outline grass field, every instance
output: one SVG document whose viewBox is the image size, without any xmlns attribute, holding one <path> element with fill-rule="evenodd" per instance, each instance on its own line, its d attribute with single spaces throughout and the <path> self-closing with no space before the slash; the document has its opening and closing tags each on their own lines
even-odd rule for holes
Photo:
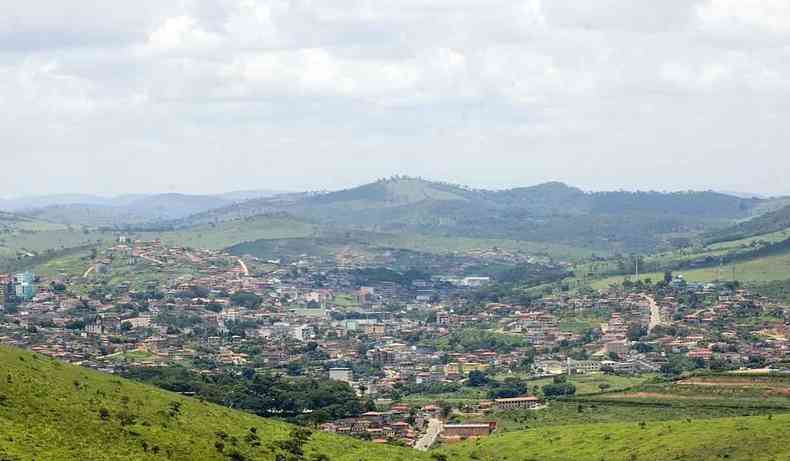
<svg viewBox="0 0 790 461">
<path fill-rule="evenodd" d="M 14 256 L 20 252 L 26 252 L 39 253 L 50 249 L 54 250 L 81 246 L 89 244 L 104 243 L 112 241 L 112 233 L 95 231 L 87 232 L 76 230 L 59 229 L 41 231 L 19 232 L 8 234 L 0 234 L 0 256 Z"/>
<path fill-rule="evenodd" d="M 596 375 L 575 377 L 572 382 L 577 386 L 576 397 L 549 401 L 545 409 L 496 412 L 485 415 L 467 414 L 460 418 L 465 422 L 497 421 L 498 433 L 529 430 L 551 426 L 589 424 L 630 423 L 711 419 L 727 417 L 760 416 L 790 414 L 790 377 L 722 375 L 692 377 L 676 382 L 661 382 L 653 380 L 651 376 L 627 377 Z M 530 381 L 530 388 L 549 383 L 551 379 Z M 610 388 L 602 394 L 598 385 L 606 383 Z"/>
<path fill-rule="evenodd" d="M 274 443 L 287 439 L 293 426 L 218 406 L 78 367 L 66 365 L 48 358 L 0 346 L 0 459 L 11 461 L 44 460 L 48 461 L 149 460 L 251 460 L 271 461 L 284 452 Z M 413 450 L 365 443 L 358 440 L 314 432 L 304 447 L 304 460 L 312 460 L 321 453 L 331 461 L 428 460 L 427 456 Z"/>
<path fill-rule="evenodd" d="M 595 254 L 602 255 L 601 251 L 596 252 L 588 249 L 559 244 L 503 239 L 490 239 L 437 236 L 410 233 L 404 234 L 371 234 L 367 237 L 372 244 L 387 247 L 409 249 L 415 251 L 438 254 L 457 253 L 465 253 L 476 250 L 486 250 L 497 248 L 508 251 L 518 251 L 531 254 L 546 254 L 556 258 L 570 260 L 579 260 Z"/>
<path fill-rule="evenodd" d="M 609 374 L 595 373 L 597 374 L 580 375 L 574 376 L 568 381 L 576 386 L 576 395 L 596 394 L 602 391 L 601 385 L 609 386 L 605 390 L 611 391 L 628 388 L 642 384 L 653 379 L 655 375 L 649 374 L 630 376 L 608 375 Z M 539 380 L 530 381 L 530 386 L 541 386 L 552 382 L 554 378 L 547 378 Z"/>
<path fill-rule="evenodd" d="M 158 236 L 167 245 L 209 249 L 223 249 L 244 242 L 292 238 L 302 238 L 312 236 L 315 232 L 315 226 L 292 218 L 276 216 L 264 216 L 223 222 L 215 225 L 207 224 L 187 229 L 177 231 L 148 235 L 148 237 Z"/>
<path fill-rule="evenodd" d="M 723 460 L 776 461 L 790 459 L 790 446 L 785 442 L 790 433 L 790 414 L 701 420 L 647 421 L 621 423 L 572 425 L 542 427 L 521 432 L 509 432 L 479 440 L 469 441 L 441 449 L 448 460 L 459 461 L 563 461 L 567 460 L 642 461 L 658 461 L 673 460 L 704 461 Z"/>
<path fill-rule="evenodd" d="M 743 282 L 765 282 L 779 280 L 785 280 L 790 278 L 790 253 L 778 255 L 773 255 L 722 267 L 720 272 L 718 267 L 675 271 L 676 276 L 682 274 L 688 282 L 708 282 L 715 281 L 720 279 L 726 281 L 734 279 Z M 613 276 L 595 280 L 590 283 L 591 287 L 597 289 L 607 288 L 610 284 L 619 284 L 626 280 L 626 276 Z M 645 280 L 649 278 L 654 282 L 663 279 L 663 273 L 655 272 L 640 274 L 640 279 Z M 634 277 L 630 275 L 629 280 L 636 281 Z"/>
<path fill-rule="evenodd" d="M 745 282 L 764 282 L 790 279 L 790 251 L 789 253 L 766 256 L 722 266 L 693 269 L 675 270 L 674 274 L 681 274 L 690 282 L 708 282 L 718 280 L 733 280 L 733 268 L 734 270 L 734 279 Z M 734 241 L 718 243 L 704 247 L 692 247 L 645 256 L 645 263 L 669 266 L 681 262 L 689 262 L 704 258 L 738 254 L 752 249 L 751 245 L 757 242 L 777 243 L 790 238 L 790 228 L 780 231 Z M 580 264 L 575 269 L 576 274 L 585 274 L 583 279 L 575 278 L 568 279 L 567 282 L 574 287 L 587 284 L 596 289 L 603 289 L 612 284 L 620 284 L 626 279 L 637 281 L 633 275 L 624 275 L 608 276 L 599 274 L 611 273 L 617 269 L 614 261 L 598 261 Z M 640 274 L 640 279 L 656 281 L 663 279 L 663 272 L 646 272 Z"/>
<path fill-rule="evenodd" d="M 690 404 L 668 405 L 664 402 L 647 403 L 636 405 L 631 402 L 605 401 L 598 401 L 594 399 L 553 400 L 545 409 L 501 412 L 495 412 L 486 416 L 470 415 L 461 419 L 465 422 L 474 422 L 497 421 L 497 432 L 522 431 L 550 426 L 590 424 L 601 424 L 650 421 L 667 421 L 709 419 L 728 417 L 734 417 L 790 413 L 790 409 L 762 408 L 745 407 L 741 408 L 719 405 L 696 405 Z"/>
<path fill-rule="evenodd" d="M 48 261 L 33 268 L 34 272 L 39 275 L 50 278 L 57 277 L 61 275 L 66 275 L 72 277 L 80 277 L 91 265 L 90 253 L 88 250 L 65 256 Z"/>
</svg>

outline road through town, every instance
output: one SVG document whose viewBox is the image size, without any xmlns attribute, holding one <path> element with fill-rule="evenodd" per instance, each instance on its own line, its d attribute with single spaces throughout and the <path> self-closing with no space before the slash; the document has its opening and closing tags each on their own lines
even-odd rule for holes
<svg viewBox="0 0 790 461">
<path fill-rule="evenodd" d="M 435 442 L 438 436 L 442 431 L 443 427 L 443 423 L 438 419 L 430 419 L 428 423 L 428 428 L 426 434 L 415 443 L 415 449 L 422 451 L 427 451 Z"/>
</svg>

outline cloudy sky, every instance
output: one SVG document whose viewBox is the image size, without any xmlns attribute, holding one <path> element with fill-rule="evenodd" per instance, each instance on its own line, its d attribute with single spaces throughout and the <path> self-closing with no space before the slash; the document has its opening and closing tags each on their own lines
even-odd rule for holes
<svg viewBox="0 0 790 461">
<path fill-rule="evenodd" d="M 340 188 L 395 174 L 409 174 L 479 186 L 502 187 L 560 180 L 588 189 L 714 189 L 778 194 L 790 191 L 790 0 L 278 0 L 149 0 L 119 1 L 5 0 L 0 5 L 0 196 L 66 192 L 115 193 L 164 191 L 209 192 L 257 188 L 293 190 Z"/>
</svg>

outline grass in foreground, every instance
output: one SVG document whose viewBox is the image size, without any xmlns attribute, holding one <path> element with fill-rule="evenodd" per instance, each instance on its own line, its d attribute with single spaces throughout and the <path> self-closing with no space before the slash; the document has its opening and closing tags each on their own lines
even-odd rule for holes
<svg viewBox="0 0 790 461">
<path fill-rule="evenodd" d="M 686 460 L 690 461 L 735 460 L 790 460 L 790 446 L 785 442 L 790 432 L 790 415 L 775 415 L 705 420 L 680 420 L 656 422 L 575 425 L 548 427 L 520 432 L 512 432 L 450 446 L 439 450 L 448 460 L 459 461 L 473 460 L 484 461 L 558 461 L 563 460 L 647 461 Z"/>
<path fill-rule="evenodd" d="M 57 461 L 86 460 L 275 460 L 277 455 L 285 453 L 276 443 L 289 439 L 293 426 L 207 403 L 108 375 L 58 362 L 52 359 L 0 346 L 0 461 L 38 460 Z M 322 459 L 317 455 L 325 455 L 330 461 L 387 460 L 418 460 L 428 458 L 413 450 L 365 443 L 357 440 L 314 432 L 304 446 L 304 460 Z"/>
</svg>

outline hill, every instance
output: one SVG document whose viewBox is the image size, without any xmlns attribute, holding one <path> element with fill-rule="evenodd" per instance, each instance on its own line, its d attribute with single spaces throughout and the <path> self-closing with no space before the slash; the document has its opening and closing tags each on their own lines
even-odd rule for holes
<svg viewBox="0 0 790 461">
<path fill-rule="evenodd" d="M 213 210 L 172 223 L 176 227 L 188 227 L 198 223 L 217 222 L 264 213 L 285 212 L 320 225 L 388 233 L 412 233 L 443 236 L 461 236 L 471 238 L 504 239 L 561 244 L 592 249 L 618 251 L 651 251 L 657 248 L 685 244 L 690 236 L 705 230 L 727 226 L 740 219 L 746 219 L 763 203 L 762 199 L 737 197 L 714 192 L 588 192 L 557 182 L 504 190 L 482 190 L 416 178 L 396 177 L 344 190 L 326 193 L 296 194 L 253 200 Z"/>
<path fill-rule="evenodd" d="M 412 450 L 371 444 L 323 433 L 294 433 L 294 426 L 261 418 L 97 372 L 61 363 L 49 358 L 0 346 L 0 369 L 3 373 L 0 382 L 0 458 L 4 461 L 39 460 L 57 461 L 76 460 L 275 460 L 279 454 L 287 460 L 421 460 L 423 455 Z M 304 456 L 290 455 L 303 450 Z"/>
<path fill-rule="evenodd" d="M 763 214 L 754 218 L 720 230 L 708 233 L 705 240 L 709 243 L 727 242 L 779 231 L 790 228 L 790 204 L 780 209 Z"/>
<path fill-rule="evenodd" d="M 25 212 L 27 216 L 70 225 L 83 225 L 101 227 L 110 227 L 132 225 L 177 219 L 211 209 L 230 205 L 232 201 L 221 197 L 178 194 L 171 194 L 143 196 L 120 197 L 114 200 L 103 203 L 78 203 L 56 204 L 30 210 Z"/>
</svg>

